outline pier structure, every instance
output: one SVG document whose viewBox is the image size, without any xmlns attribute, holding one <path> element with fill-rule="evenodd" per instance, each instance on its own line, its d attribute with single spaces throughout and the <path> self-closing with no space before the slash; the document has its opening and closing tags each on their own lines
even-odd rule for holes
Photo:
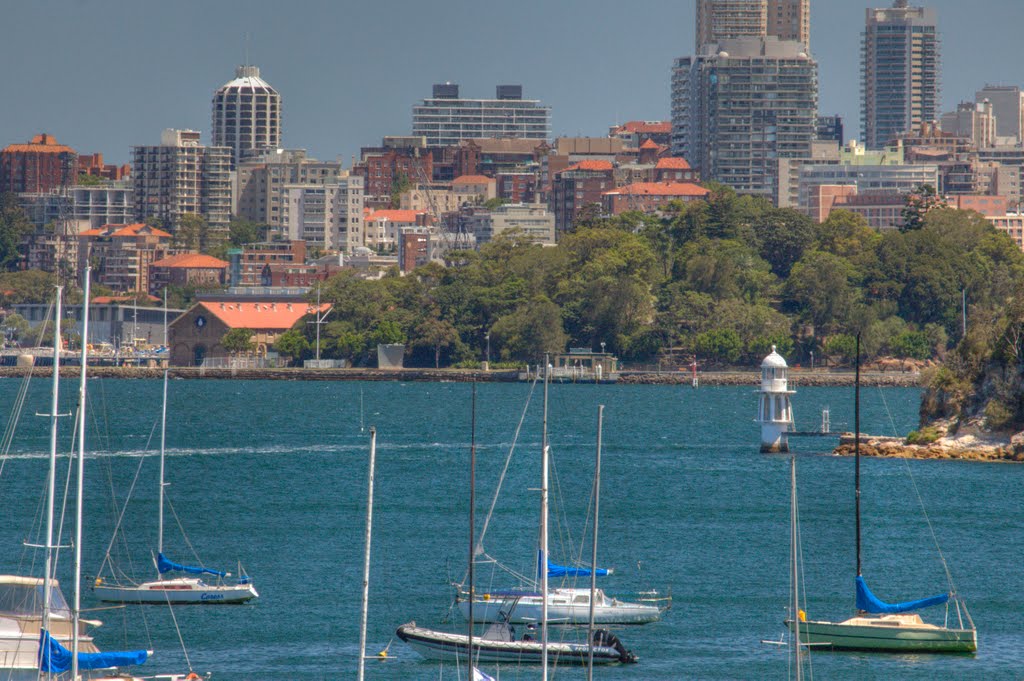
<svg viewBox="0 0 1024 681">
<path fill-rule="evenodd" d="M 776 346 L 772 345 L 772 351 L 762 362 L 757 421 L 761 426 L 761 452 L 789 452 L 788 435 L 793 425 L 793 416 L 790 396 L 796 392 L 789 390 L 787 376 L 788 366 L 784 358 L 776 352 Z"/>
</svg>

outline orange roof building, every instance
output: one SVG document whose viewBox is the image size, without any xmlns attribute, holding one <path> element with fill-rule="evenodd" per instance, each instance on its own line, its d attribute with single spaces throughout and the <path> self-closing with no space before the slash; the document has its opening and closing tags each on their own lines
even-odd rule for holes
<svg viewBox="0 0 1024 681">
<path fill-rule="evenodd" d="M 215 287 L 225 285 L 229 263 L 209 255 L 194 253 L 182 253 L 157 260 L 150 264 L 150 291 L 155 293 L 169 286 Z"/>
<path fill-rule="evenodd" d="M 258 300 L 220 301 L 200 301 L 171 323 L 168 330 L 170 349 L 170 363 L 174 366 L 200 366 L 206 358 L 225 358 L 230 355 L 221 344 L 224 334 L 233 329 L 248 329 L 253 331 L 254 355 L 265 356 L 272 347 L 278 336 L 296 325 L 308 314 L 316 312 L 316 306 L 295 298 L 269 299 Z M 331 309 L 328 303 L 318 308 L 321 313 Z"/>
<path fill-rule="evenodd" d="M 431 221 L 427 211 L 406 209 L 381 209 L 371 213 L 364 219 L 364 226 L 367 246 L 373 248 L 381 248 L 390 249 L 397 248 L 398 234 L 404 228 L 428 225 Z"/>
<path fill-rule="evenodd" d="M 126 224 L 108 224 L 100 228 L 87 230 L 79 234 L 78 257 L 79 271 L 83 271 L 88 263 L 93 264 L 93 280 L 121 293 L 150 292 L 150 267 L 152 263 L 165 257 L 170 246 L 171 234 L 144 223 Z"/>
<path fill-rule="evenodd" d="M 78 156 L 76 151 L 70 147 L 58 143 L 52 135 L 44 133 L 34 136 L 28 144 L 12 144 L 0 151 L 0 192 L 28 193 L 44 193 L 63 186 L 72 186 L 76 184 L 78 172 Z"/>
<path fill-rule="evenodd" d="M 638 182 L 605 192 L 602 196 L 604 212 L 616 215 L 627 211 L 654 212 L 663 209 L 670 201 L 680 201 L 685 202 L 706 199 L 710 191 L 693 183 L 669 182 Z"/>
</svg>

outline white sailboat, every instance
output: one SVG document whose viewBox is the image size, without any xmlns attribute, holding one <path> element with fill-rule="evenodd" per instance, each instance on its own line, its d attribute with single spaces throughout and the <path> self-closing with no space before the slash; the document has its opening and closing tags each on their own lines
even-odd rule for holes
<svg viewBox="0 0 1024 681">
<path fill-rule="evenodd" d="M 544 619 L 554 625 L 586 625 L 593 615 L 593 621 L 599 625 L 622 624 L 636 625 L 658 621 L 671 604 L 671 597 L 660 597 L 653 591 L 645 602 L 624 601 L 609 596 L 600 588 L 565 586 L 550 586 L 546 581 L 551 578 L 564 580 L 613 574 L 611 569 L 563 566 L 543 558 L 549 554 L 546 548 L 538 548 L 536 579 L 528 580 L 516 574 L 527 586 L 484 592 L 474 591 L 472 606 L 476 621 L 485 623 L 536 624 Z M 464 617 L 468 617 L 470 606 L 469 591 L 457 587 L 456 596 L 457 605 Z M 477 560 L 485 555 L 482 536 L 476 549 Z M 487 557 L 489 562 L 498 563 L 494 558 Z M 546 518 L 541 518 L 541 523 L 547 523 Z M 545 448 L 545 457 L 551 453 Z"/>
<path fill-rule="evenodd" d="M 142 664 L 149 656 L 148 650 L 100 653 L 85 628 L 99 626 L 101 622 L 81 619 L 80 588 L 83 468 L 89 283 L 90 270 L 86 268 L 86 276 L 83 329 L 82 366 L 80 386 L 78 458 L 76 508 L 73 606 L 69 607 L 53 574 L 57 547 L 54 543 L 55 471 L 58 422 L 61 333 L 60 329 L 62 289 L 58 286 L 55 305 L 53 375 L 51 402 L 50 454 L 47 481 L 47 524 L 45 544 L 39 547 L 46 550 L 44 577 L 0 576 L 0 678 L 36 681 L 71 671 L 71 679 L 83 678 L 80 671 L 97 671 L 86 676 L 96 681 L 106 678 L 133 679 L 118 672 L 117 668 Z M 180 679 L 184 676 L 169 675 L 167 679 Z"/>
<path fill-rule="evenodd" d="M 157 579 L 139 584 L 124 584 L 109 582 L 102 578 L 98 578 L 93 588 L 100 600 L 107 602 L 149 604 L 238 604 L 258 598 L 258 594 L 250 578 L 243 573 L 234 584 L 221 581 L 226 577 L 231 577 L 230 573 L 201 566 L 193 566 L 176 563 L 167 558 L 163 552 L 164 518 L 165 458 L 168 372 L 164 371 L 160 451 L 160 474 L 158 502 L 158 534 L 156 564 L 157 570 Z M 207 574 L 220 578 L 216 583 L 208 583 L 197 575 Z M 168 572 L 178 572 L 197 576 L 164 577 Z"/>
<path fill-rule="evenodd" d="M 897 652 L 972 653 L 977 651 L 977 631 L 964 602 L 955 591 L 950 577 L 950 591 L 933 597 L 899 603 L 887 603 L 876 597 L 869 589 L 862 573 L 861 554 L 860 481 L 860 463 L 859 334 L 856 349 L 857 356 L 855 388 L 855 507 L 856 521 L 856 577 L 855 581 L 857 614 L 841 622 L 810 620 L 799 610 L 785 623 L 802 644 L 834 650 L 855 650 L 877 652 Z M 915 610 L 946 604 L 945 622 L 941 625 L 925 622 Z"/>
<path fill-rule="evenodd" d="M 550 664 L 574 664 L 583 665 L 629 663 L 637 663 L 637 657 L 623 645 L 615 635 L 605 629 L 594 630 L 589 636 L 587 642 L 554 642 L 549 640 L 549 623 L 551 619 L 547 611 L 547 600 L 541 599 L 539 624 L 541 639 L 536 641 L 529 633 L 517 640 L 514 627 L 505 616 L 502 621 L 491 624 L 480 637 L 473 634 L 476 600 L 466 603 L 468 633 L 444 632 L 417 626 L 414 621 L 400 626 L 395 634 L 425 658 L 453 662 L 466 661 L 471 667 L 481 662 L 494 663 L 541 664 L 544 680 Z M 548 550 L 548 463 L 549 449 L 547 439 L 547 396 L 548 378 L 545 374 L 544 422 L 542 444 L 541 519 L 541 561 L 546 558 Z M 477 548 L 471 502 L 470 523 L 469 592 L 473 593 L 473 563 Z M 541 591 L 547 593 L 548 572 L 543 570 L 541 577 Z M 475 453 L 475 437 L 471 450 L 471 472 L 474 468 Z M 515 610 L 515 598 L 508 602 L 508 611 Z M 471 500 L 475 490 L 475 481 L 471 473 Z"/>
</svg>

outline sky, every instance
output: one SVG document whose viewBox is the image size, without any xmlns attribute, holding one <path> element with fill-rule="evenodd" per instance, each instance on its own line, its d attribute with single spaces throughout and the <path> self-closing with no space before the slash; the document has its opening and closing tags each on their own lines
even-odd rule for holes
<svg viewBox="0 0 1024 681">
<path fill-rule="evenodd" d="M 219 1 L 211 0 L 0 0 L 0 64 L 0 148 L 46 131 L 82 153 L 102 153 L 107 162 L 127 163 L 132 145 L 158 144 L 163 128 L 192 128 L 209 140 L 212 95 L 247 58 L 283 97 L 283 147 L 304 148 L 321 160 L 342 159 L 347 167 L 360 147 L 378 145 L 383 136 L 411 134 L 411 106 L 430 94 L 433 82 L 456 82 L 464 97 L 493 97 L 495 84 L 522 83 L 525 96 L 551 106 L 554 135 L 606 135 L 610 125 L 631 120 L 668 120 L 671 60 L 694 52 L 694 0 L 517 0 L 501 2 L 482 0 L 274 0 Z M 1024 19 L 1024 0 L 926 0 L 937 10 L 942 41 L 944 110 L 951 110 L 986 83 L 1024 85 L 1024 43 L 1018 35 Z M 891 4 L 856 0 L 812 0 L 811 50 L 819 65 L 819 112 L 844 115 L 847 139 L 859 137 L 859 44 L 866 7 Z"/>
</svg>

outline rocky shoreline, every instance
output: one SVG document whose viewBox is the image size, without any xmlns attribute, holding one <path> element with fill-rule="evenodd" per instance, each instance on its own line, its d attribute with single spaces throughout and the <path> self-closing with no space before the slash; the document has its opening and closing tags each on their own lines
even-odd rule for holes
<svg viewBox="0 0 1024 681">
<path fill-rule="evenodd" d="M 862 456 L 890 458 L 901 458 L 1015 463 L 1024 462 L 1024 434 L 1010 438 L 969 432 L 950 437 L 942 437 L 928 444 L 909 444 L 904 438 L 872 436 L 861 434 L 860 451 Z M 834 450 L 834 454 L 841 456 L 854 456 L 854 434 L 845 432 L 840 438 L 840 445 Z"/>
</svg>

